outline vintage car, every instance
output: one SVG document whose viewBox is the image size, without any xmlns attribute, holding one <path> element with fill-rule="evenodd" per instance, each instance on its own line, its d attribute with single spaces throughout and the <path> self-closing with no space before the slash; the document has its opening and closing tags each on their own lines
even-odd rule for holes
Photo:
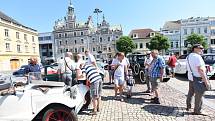
<svg viewBox="0 0 215 121">
<path fill-rule="evenodd" d="M 145 70 L 144 61 L 145 63 L 146 55 L 144 54 L 131 54 L 127 56 L 128 59 L 130 63 L 130 66 L 133 72 L 134 72 L 134 76 L 137 81 L 138 83 L 138 81 L 142 83 L 145 83 L 146 79 Z M 167 72 L 168 68 L 167 67 L 167 65 L 164 70 L 163 80 L 161 81 L 166 82 L 170 79 L 170 75 Z"/>
<path fill-rule="evenodd" d="M 46 121 L 77 121 L 77 114 L 83 107 L 87 107 L 90 102 L 89 87 L 81 83 L 79 84 L 73 84 L 72 86 L 68 86 L 61 82 L 47 81 L 43 81 L 40 74 L 29 74 L 28 79 L 24 77 L 0 76 L 0 80 L 0 121 Z"/>
</svg>

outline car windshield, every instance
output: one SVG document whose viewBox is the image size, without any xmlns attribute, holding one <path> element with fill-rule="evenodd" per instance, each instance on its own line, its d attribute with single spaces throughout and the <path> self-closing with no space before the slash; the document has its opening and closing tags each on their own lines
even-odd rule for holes
<svg viewBox="0 0 215 121">
<path fill-rule="evenodd" d="M 203 57 L 203 61 L 204 60 L 206 64 L 214 64 L 215 62 L 215 55 L 204 55 Z"/>
</svg>

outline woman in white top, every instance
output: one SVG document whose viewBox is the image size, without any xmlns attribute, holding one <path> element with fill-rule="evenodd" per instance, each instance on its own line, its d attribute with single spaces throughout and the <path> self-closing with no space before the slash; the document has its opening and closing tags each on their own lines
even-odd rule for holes
<svg viewBox="0 0 215 121">
<path fill-rule="evenodd" d="M 84 64 L 84 62 L 82 58 L 83 56 L 81 54 L 77 54 L 77 62 L 75 70 L 76 70 L 76 79 L 81 82 L 85 82 L 86 81 L 86 77 L 82 77 L 81 74 L 82 76 L 82 70 L 81 69 Z"/>
</svg>

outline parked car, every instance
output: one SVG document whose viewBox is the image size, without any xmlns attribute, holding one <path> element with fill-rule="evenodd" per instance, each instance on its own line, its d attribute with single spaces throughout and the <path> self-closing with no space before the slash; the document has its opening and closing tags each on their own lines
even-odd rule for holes
<svg viewBox="0 0 215 121">
<path fill-rule="evenodd" d="M 202 57 L 206 65 L 207 73 L 208 77 L 210 77 L 214 75 L 215 71 L 215 54 L 203 54 Z M 186 64 L 187 60 L 186 59 L 188 55 L 186 54 L 187 55 L 183 55 L 179 56 L 178 60 L 176 64 L 176 69 L 175 73 L 178 74 L 185 74 L 187 73 L 187 69 Z"/>
<path fill-rule="evenodd" d="M 22 65 L 19 69 L 13 72 L 13 75 L 16 76 L 24 76 L 26 74 L 25 69 L 26 69 L 28 65 Z"/>
<path fill-rule="evenodd" d="M 27 78 L 25 77 L 7 78 L 7 79 L 3 77 L 3 80 L 0 79 L 2 83 L 11 83 L 7 88 L 0 88 L 0 121 L 4 121 L 8 120 L 13 121 L 17 120 L 22 121 L 53 121 L 51 120 L 62 121 L 66 120 L 69 121 L 77 121 L 77 114 L 83 106 L 85 107 L 89 105 L 90 99 L 89 91 L 89 87 L 83 84 L 76 84 L 73 86 L 67 86 L 62 82 L 54 82 L 39 80 L 34 80 L 29 74 L 29 80 L 20 78 Z M 30 74 L 34 77 L 36 75 Z"/>
</svg>

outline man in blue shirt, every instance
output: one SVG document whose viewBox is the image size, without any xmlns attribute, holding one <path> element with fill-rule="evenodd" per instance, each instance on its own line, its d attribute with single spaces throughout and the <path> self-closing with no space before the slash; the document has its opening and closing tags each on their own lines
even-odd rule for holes
<svg viewBox="0 0 215 121">
<path fill-rule="evenodd" d="M 156 97 L 152 98 L 152 103 L 159 104 L 160 104 L 159 98 L 158 95 L 159 95 L 158 92 L 158 83 L 159 79 L 161 81 L 163 80 L 163 76 L 165 64 L 165 62 L 163 58 L 159 56 L 159 54 L 158 50 L 152 50 L 151 53 L 151 57 L 152 55 L 153 59 L 149 67 L 149 75 L 152 88 L 152 92 L 153 94 L 154 92 L 155 96 Z"/>
</svg>

